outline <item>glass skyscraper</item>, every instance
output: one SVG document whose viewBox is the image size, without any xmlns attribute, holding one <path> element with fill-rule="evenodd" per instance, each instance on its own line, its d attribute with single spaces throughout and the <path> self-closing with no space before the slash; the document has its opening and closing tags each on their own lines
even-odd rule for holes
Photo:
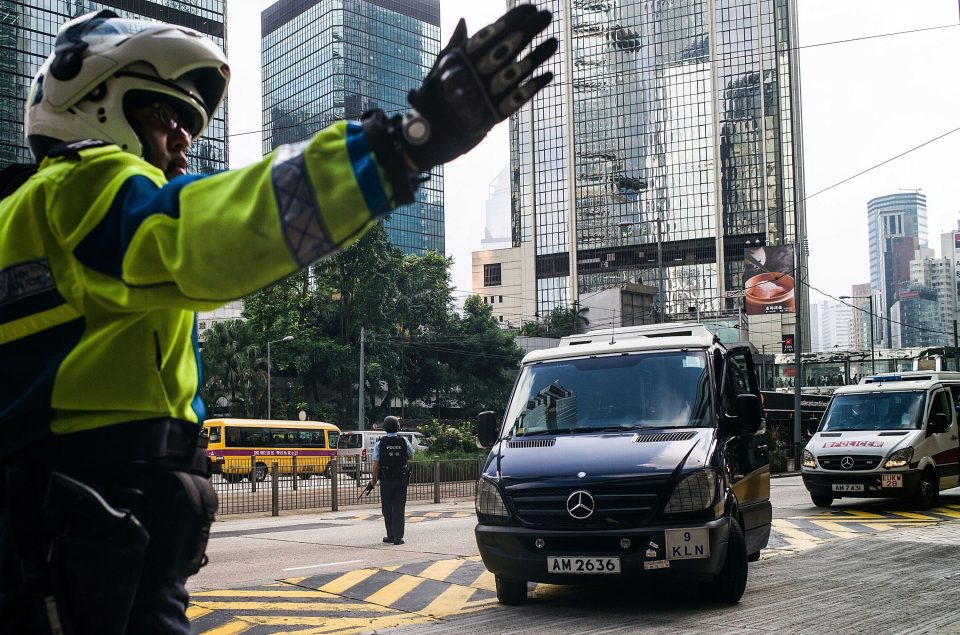
<svg viewBox="0 0 960 635">
<path fill-rule="evenodd" d="M 34 161 L 24 138 L 23 121 L 26 97 L 33 77 L 52 50 L 58 29 L 66 21 L 77 16 L 102 9 L 109 9 L 124 17 L 166 22 L 186 26 L 204 34 L 225 50 L 225 0 L 168 0 L 163 2 L 147 0 L 106 0 L 95 2 L 84 0 L 0 0 L 0 167 L 16 162 L 25 163 Z M 193 143 L 188 153 L 191 171 L 195 173 L 210 173 L 228 168 L 226 105 L 224 101 L 202 137 Z"/>
<path fill-rule="evenodd" d="M 440 50 L 440 0 L 280 0 L 261 13 L 263 85 L 263 150 L 265 154 L 282 144 L 303 140 L 331 123 L 344 119 L 359 119 L 362 113 L 376 107 L 391 115 L 407 110 L 406 93 L 420 84 Z M 432 169 L 429 180 L 421 185 L 415 203 L 394 211 L 385 223 L 391 242 L 408 254 L 423 254 L 430 249 L 444 254 L 443 177 L 442 166 Z"/>
<path fill-rule="evenodd" d="M 551 0 L 538 3 L 555 13 L 549 32 L 560 39 L 560 50 L 550 63 L 556 79 L 514 117 L 511 124 L 512 226 L 514 244 L 535 243 L 537 314 L 578 301 L 581 294 L 636 281 L 663 288 L 663 313 L 669 318 L 686 318 L 690 306 L 704 313 L 736 315 L 743 287 L 744 249 L 747 245 L 796 244 L 805 234 L 795 10 L 792 0 L 603 0 L 591 1 Z M 806 292 L 799 284 L 797 308 L 806 312 Z"/>
</svg>

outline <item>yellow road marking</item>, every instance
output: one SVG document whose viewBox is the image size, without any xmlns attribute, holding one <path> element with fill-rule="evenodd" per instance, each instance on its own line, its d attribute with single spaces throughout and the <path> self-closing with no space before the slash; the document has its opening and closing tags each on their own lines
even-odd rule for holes
<svg viewBox="0 0 960 635">
<path fill-rule="evenodd" d="M 960 512 L 956 512 L 946 509 L 938 509 L 937 512 L 938 514 L 952 518 L 960 518 Z"/>
<path fill-rule="evenodd" d="M 349 611 L 378 612 L 388 608 L 365 603 L 340 603 L 332 602 L 328 603 L 310 602 L 235 602 L 203 601 L 199 606 L 213 610 L 229 610 L 236 611 L 240 610 L 273 611 L 289 611 L 294 612 L 313 611 L 317 612 L 324 611 Z"/>
<path fill-rule="evenodd" d="M 887 517 L 885 516 L 869 512 L 857 510 L 850 510 L 848 513 L 859 518 L 870 519 L 882 519 Z"/>
<path fill-rule="evenodd" d="M 450 560 L 441 560 L 433 563 L 419 575 L 420 577 L 435 580 L 442 581 L 461 566 L 464 560 L 456 559 Z"/>
<path fill-rule="evenodd" d="M 449 615 L 457 612 L 461 610 L 474 592 L 475 588 L 458 585 L 451 585 L 427 606 L 418 613 L 435 617 L 439 617 Z"/>
<path fill-rule="evenodd" d="M 790 547 L 798 549 L 809 549 L 821 543 L 823 540 L 803 532 L 793 523 L 784 519 L 775 519 L 772 521 L 774 530 L 779 535 L 785 538 Z"/>
<path fill-rule="evenodd" d="M 212 610 L 191 603 L 188 607 L 186 611 L 186 616 L 188 620 L 192 620 L 197 619 L 206 615 L 212 612 Z"/>
<path fill-rule="evenodd" d="M 470 586 L 494 592 L 496 591 L 495 578 L 493 574 L 488 571 L 484 571 L 477 579 L 472 582 Z"/>
<path fill-rule="evenodd" d="M 227 623 L 218 626 L 203 632 L 202 635 L 236 635 L 244 632 L 254 627 L 256 625 L 250 621 L 235 619 Z"/>
<path fill-rule="evenodd" d="M 937 521 L 936 517 L 932 517 L 928 515 L 906 512 L 894 511 L 890 513 L 898 517 L 915 520 L 923 520 L 933 522 Z"/>
<path fill-rule="evenodd" d="M 288 590 L 283 590 L 269 591 L 254 589 L 231 589 L 216 591 L 204 591 L 192 593 L 190 597 L 243 597 L 306 598 L 319 598 L 328 599 L 341 597 L 331 593 L 315 590 L 305 589 L 291 585 Z"/>
<path fill-rule="evenodd" d="M 859 533 L 855 530 L 845 527 L 841 524 L 836 522 L 823 520 L 813 520 L 812 522 L 832 535 L 841 538 L 848 538 Z"/>
<path fill-rule="evenodd" d="M 424 582 L 423 578 L 406 575 L 402 575 L 373 594 L 365 598 L 364 601 L 374 604 L 386 606 L 392 605 L 395 602 Z"/>
<path fill-rule="evenodd" d="M 347 573 L 333 580 L 320 588 L 319 590 L 334 594 L 341 594 L 351 587 L 363 581 L 377 573 L 379 569 L 359 569 Z"/>
<path fill-rule="evenodd" d="M 419 516 L 417 517 L 407 517 L 406 520 L 407 523 L 417 523 L 421 522 L 426 519 L 424 518 L 426 517 Z"/>
<path fill-rule="evenodd" d="M 306 625 L 307 629 L 290 631 L 286 630 L 282 631 L 288 635 L 318 635 L 330 633 L 335 633 L 339 635 L 347 635 L 351 633 L 372 632 L 382 629 L 431 621 L 428 617 L 403 613 L 373 618 L 337 618 L 306 616 L 289 617 L 283 616 L 249 616 L 245 617 L 253 624 L 263 626 L 297 627 Z"/>
</svg>

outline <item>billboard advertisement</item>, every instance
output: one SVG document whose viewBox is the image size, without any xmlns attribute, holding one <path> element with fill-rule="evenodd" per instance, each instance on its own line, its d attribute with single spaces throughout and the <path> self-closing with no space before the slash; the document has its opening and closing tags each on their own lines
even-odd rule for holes
<svg viewBox="0 0 960 635">
<path fill-rule="evenodd" d="M 750 315 L 760 315 L 786 313 L 795 313 L 796 309 L 795 295 L 794 264 L 794 245 L 776 245 L 778 246 L 750 247 L 745 249 L 744 260 L 744 296 L 745 314 Z"/>
</svg>

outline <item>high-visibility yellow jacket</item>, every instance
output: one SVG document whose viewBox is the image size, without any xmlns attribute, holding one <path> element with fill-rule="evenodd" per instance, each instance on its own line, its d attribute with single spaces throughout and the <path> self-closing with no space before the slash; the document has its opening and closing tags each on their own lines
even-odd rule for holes
<svg viewBox="0 0 960 635">
<path fill-rule="evenodd" d="M 115 146 L 80 142 L 45 158 L 36 174 L 0 203 L 0 436 L 0 457 L 49 432 L 60 435 L 159 416 L 198 422 L 203 420 L 196 310 L 211 310 L 280 279 L 354 241 L 391 207 L 392 191 L 358 124 L 339 122 L 301 144 L 280 147 L 262 161 L 242 169 L 204 176 L 186 175 L 167 182 L 162 171 Z"/>
</svg>

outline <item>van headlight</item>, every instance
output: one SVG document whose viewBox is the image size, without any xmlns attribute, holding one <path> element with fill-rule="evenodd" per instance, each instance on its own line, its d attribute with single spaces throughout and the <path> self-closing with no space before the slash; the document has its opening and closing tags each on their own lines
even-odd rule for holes
<svg viewBox="0 0 960 635">
<path fill-rule="evenodd" d="M 914 450 L 912 447 L 908 447 L 893 452 L 887 458 L 883 466 L 885 468 L 895 468 L 907 466 L 911 461 L 913 456 Z"/>
<path fill-rule="evenodd" d="M 479 481 L 475 502 L 476 511 L 479 516 L 484 516 L 496 520 L 504 521 L 510 518 L 510 513 L 507 508 L 498 488 L 494 483 L 486 478 L 481 477 Z"/>
<path fill-rule="evenodd" d="M 677 484 L 663 512 L 669 514 L 702 511 L 716 504 L 719 506 L 717 499 L 717 475 L 715 471 L 708 469 L 702 469 L 688 475 Z"/>
<path fill-rule="evenodd" d="M 812 453 L 808 449 L 803 449 L 801 457 L 801 461 L 802 467 L 809 468 L 816 468 L 817 466 L 816 460 Z"/>
</svg>

